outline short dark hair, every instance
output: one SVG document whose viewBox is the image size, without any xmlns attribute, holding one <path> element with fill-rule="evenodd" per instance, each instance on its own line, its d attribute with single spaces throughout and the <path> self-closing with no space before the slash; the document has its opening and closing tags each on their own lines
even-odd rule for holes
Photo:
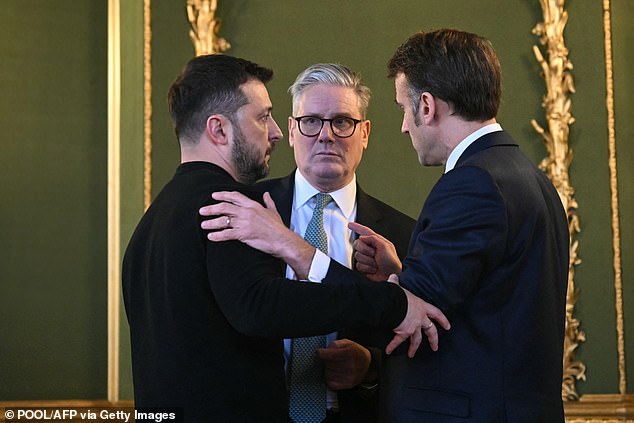
<svg viewBox="0 0 634 423">
<path fill-rule="evenodd" d="M 214 114 L 221 114 L 233 120 L 237 110 L 249 101 L 240 88 L 242 84 L 254 79 L 267 83 L 272 79 L 273 71 L 246 60 L 225 55 L 216 54 L 196 57 L 189 61 L 170 87 L 168 94 L 168 105 L 175 132 L 179 141 L 197 142 L 206 125 L 207 118 Z"/>
<path fill-rule="evenodd" d="M 496 117 L 501 97 L 501 69 L 499 61 L 490 42 L 486 39 L 475 34 L 449 29 L 442 29 L 430 32 L 417 32 L 398 48 L 388 63 L 388 76 L 393 78 L 402 73 L 406 77 L 410 90 L 409 96 L 417 116 L 420 96 L 424 91 L 452 104 L 455 114 L 469 121 L 483 121 Z"/>
</svg>

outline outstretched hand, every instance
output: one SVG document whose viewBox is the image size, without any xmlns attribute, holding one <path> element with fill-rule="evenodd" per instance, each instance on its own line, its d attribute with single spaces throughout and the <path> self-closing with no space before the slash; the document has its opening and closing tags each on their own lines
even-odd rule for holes
<svg viewBox="0 0 634 423">
<path fill-rule="evenodd" d="M 438 330 L 434 321 L 447 331 L 451 328 L 450 323 L 441 310 L 431 304 L 426 302 L 413 294 L 406 289 L 401 287 L 405 292 L 408 303 L 408 308 L 406 316 L 399 326 L 394 329 L 395 335 L 386 348 L 386 353 L 391 354 L 398 346 L 409 338 L 410 342 L 408 353 L 408 357 L 413 358 L 422 341 L 422 332 L 426 336 L 430 346 L 433 351 L 437 351 L 439 346 L 438 335 Z M 387 281 L 398 284 L 398 277 L 391 274 Z"/>
<path fill-rule="evenodd" d="M 397 254 L 395 246 L 387 239 L 365 226 L 355 222 L 349 222 L 348 227 L 360 236 L 354 242 L 354 255 L 357 270 L 364 274 L 369 279 L 375 281 L 386 281 L 390 274 L 400 273 L 402 266 Z"/>
</svg>

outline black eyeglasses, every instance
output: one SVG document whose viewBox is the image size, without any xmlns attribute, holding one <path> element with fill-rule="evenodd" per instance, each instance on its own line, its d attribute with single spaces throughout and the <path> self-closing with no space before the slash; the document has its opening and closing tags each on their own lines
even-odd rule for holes
<svg viewBox="0 0 634 423">
<path fill-rule="evenodd" d="M 333 134 L 341 138 L 346 138 L 351 136 L 354 134 L 357 124 L 363 120 L 360 120 L 348 117 L 338 117 L 327 119 L 314 116 L 302 116 L 300 117 L 293 117 L 298 123 L 299 130 L 302 135 L 309 137 L 313 137 L 319 134 L 323 128 L 324 122 L 329 122 Z"/>
</svg>

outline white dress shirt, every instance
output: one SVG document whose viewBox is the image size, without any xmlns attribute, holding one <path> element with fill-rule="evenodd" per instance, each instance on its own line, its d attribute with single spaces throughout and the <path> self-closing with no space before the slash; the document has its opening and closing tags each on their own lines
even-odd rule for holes
<svg viewBox="0 0 634 423">
<path fill-rule="evenodd" d="M 356 197 L 356 175 L 351 182 L 339 190 L 329 193 L 333 199 L 324 209 L 323 214 L 324 229 L 328 239 L 328 256 L 317 250 L 312 263 L 307 283 L 320 283 L 326 274 L 330 263 L 330 257 L 348 268 L 352 268 L 352 259 L 354 236 L 353 232 L 348 228 L 348 222 L 355 220 L 357 212 Z M 303 237 L 308 224 L 312 217 L 315 204 L 314 196 L 320 192 L 308 182 L 298 169 L 295 173 L 295 182 L 290 223 L 290 229 Z M 327 390 L 327 409 L 338 409 L 336 392 Z M 290 356 L 291 343 L 290 339 L 286 339 L 284 343 L 286 359 Z M 286 277 L 290 279 L 297 279 L 292 267 L 287 266 Z M 326 336 L 328 345 L 337 338 L 337 334 L 333 333 Z"/>
<path fill-rule="evenodd" d="M 465 150 L 474 142 L 478 139 L 485 135 L 489 133 L 495 132 L 502 131 L 502 127 L 497 123 L 493 123 L 485 126 L 479 129 L 472 133 L 460 142 L 454 149 L 450 154 L 447 160 L 445 169 L 445 173 L 446 173 L 453 169 L 458 160 Z"/>
</svg>

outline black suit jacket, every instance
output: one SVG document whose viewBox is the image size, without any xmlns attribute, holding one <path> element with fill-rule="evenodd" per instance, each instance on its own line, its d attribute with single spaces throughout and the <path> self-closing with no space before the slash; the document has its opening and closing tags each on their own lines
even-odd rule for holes
<svg viewBox="0 0 634 423">
<path fill-rule="evenodd" d="M 520 151 L 513 139 L 506 132 L 496 132 L 481 137 L 466 149 L 454 169 L 443 175 L 432 190 L 423 207 L 400 278 L 401 284 L 415 294 L 441 308 L 452 323 L 451 330 L 442 335 L 437 353 L 424 344 L 413 360 L 403 356 L 392 357 L 388 362 L 389 386 L 385 402 L 390 405 L 384 418 L 388 422 L 434 422 L 527 423 L 564 421 L 561 394 L 563 345 L 569 250 L 567 218 L 556 190 L 543 172 L 537 169 Z"/>
<path fill-rule="evenodd" d="M 200 225 L 199 207 L 209 204 L 213 191 L 236 190 L 254 196 L 249 188 L 235 182 L 224 170 L 210 163 L 194 162 L 180 165 L 173 179 L 166 185 L 142 218 L 131 239 L 125 254 L 122 273 L 124 302 L 130 328 L 135 407 L 183 407 L 187 422 L 221 421 L 226 422 L 287 422 L 288 408 L 283 361 L 282 338 L 330 333 L 344 324 L 347 328 L 368 325 L 390 328 L 397 326 L 405 315 L 407 304 L 401 289 L 390 284 L 374 284 L 366 281 L 334 262 L 323 284 L 308 284 L 279 278 L 280 262 L 237 241 L 210 243 Z"/>
<path fill-rule="evenodd" d="M 367 226 L 393 242 L 401 260 L 405 257 L 410 238 L 415 225 L 415 220 L 381 201 L 367 194 L 357 184 L 357 211 L 356 222 Z M 378 394 L 376 390 L 368 391 L 356 388 L 338 392 L 340 411 L 340 418 L 342 423 L 358 422 L 370 423 L 377 419 Z M 339 327 L 338 335 L 340 339 L 347 338 L 359 343 L 370 350 L 372 357 L 372 366 L 380 374 L 382 369 L 383 353 L 385 347 L 393 335 L 393 331 L 379 330 L 365 327 L 347 330 Z M 286 225 L 290 224 L 294 192 L 295 172 L 285 177 L 265 181 L 258 184 L 258 188 L 263 192 L 268 191 L 276 203 L 277 209 Z"/>
</svg>

